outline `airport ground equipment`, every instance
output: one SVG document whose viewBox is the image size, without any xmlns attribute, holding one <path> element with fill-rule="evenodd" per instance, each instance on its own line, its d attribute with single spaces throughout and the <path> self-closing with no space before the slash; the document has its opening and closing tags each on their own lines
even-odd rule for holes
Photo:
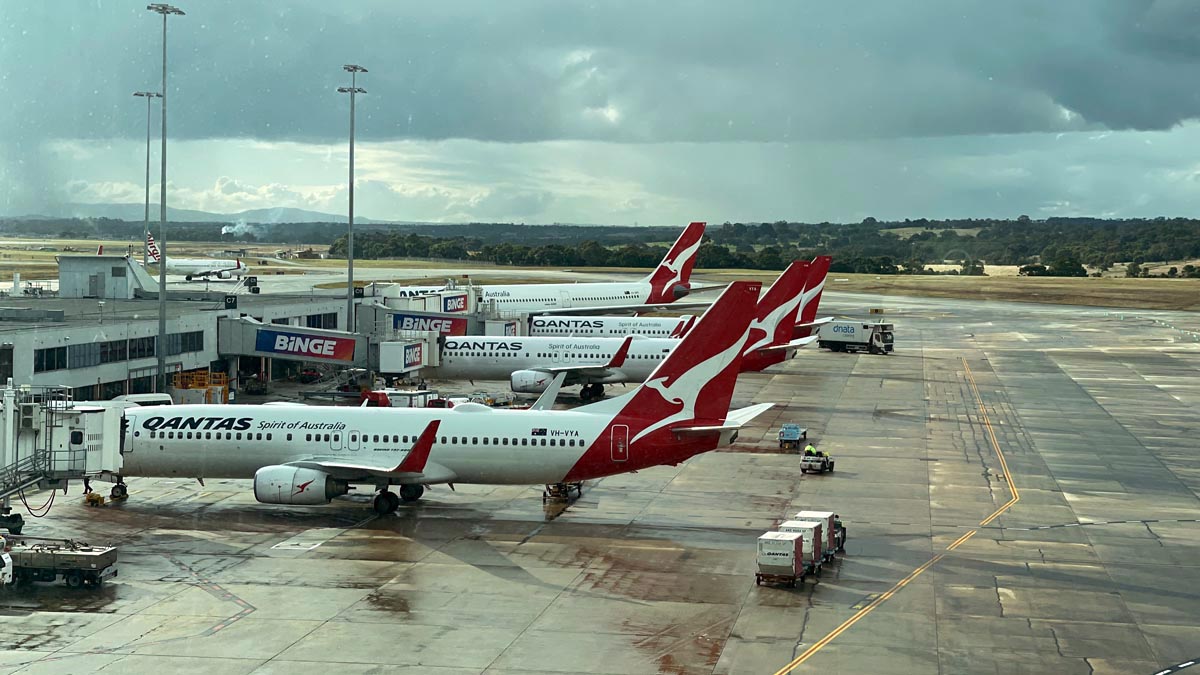
<svg viewBox="0 0 1200 675">
<path fill-rule="evenodd" d="M 756 571 L 755 576 L 757 586 L 765 582 L 781 584 L 794 588 L 797 581 L 803 582 L 808 570 L 804 560 L 805 556 L 802 533 L 770 531 L 760 536 L 757 542 Z"/>
<path fill-rule="evenodd" d="M 69 480 L 103 476 L 119 476 L 122 463 L 123 420 L 122 411 L 128 402 L 80 403 L 72 400 L 69 389 L 62 387 L 14 387 L 10 378 L 0 391 L 0 527 L 13 534 L 20 534 L 25 523 L 21 514 L 13 512 L 9 502 L 11 497 L 35 488 L 46 490 L 64 488 Z M 119 480 L 115 489 L 125 487 Z"/>
<path fill-rule="evenodd" d="M 800 511 L 792 516 L 791 521 L 815 521 L 821 523 L 824 540 L 822 545 L 824 558 L 829 561 L 834 558 L 836 553 L 843 551 L 847 532 L 835 513 L 831 512 L 811 511 Z"/>
<path fill-rule="evenodd" d="M 575 493 L 575 499 L 581 498 L 582 494 L 583 481 L 575 481 L 577 482 L 548 484 L 544 488 L 542 499 L 542 503 L 572 501 L 571 492 Z"/>
<path fill-rule="evenodd" d="M 804 455 L 801 459 L 801 473 L 815 472 L 817 473 L 834 472 L 835 460 L 826 454 L 824 455 L 819 454 L 815 455 Z"/>
<path fill-rule="evenodd" d="M 807 440 L 807 428 L 802 427 L 798 424 L 792 423 L 784 423 L 778 433 L 779 448 L 798 450 L 803 442 Z"/>
<path fill-rule="evenodd" d="M 793 520 L 784 522 L 776 528 L 779 532 L 799 534 L 803 541 L 803 561 L 806 573 L 810 573 L 816 575 L 820 575 L 821 567 L 826 559 L 824 543 L 825 543 L 822 521 L 797 521 Z"/>
<path fill-rule="evenodd" d="M 818 346 L 837 352 L 868 352 L 872 354 L 888 354 L 894 352 L 894 325 L 890 323 L 873 323 L 854 321 L 832 321 L 820 326 L 819 331 Z"/>
<path fill-rule="evenodd" d="M 71 588 L 89 587 L 96 588 L 102 585 L 105 580 L 117 576 L 117 548 L 107 546 L 94 546 L 68 539 L 54 539 L 30 537 L 16 537 L 10 542 L 6 542 L 4 546 L 11 561 L 12 581 L 17 584 L 39 581 L 52 582 L 61 579 Z"/>
</svg>

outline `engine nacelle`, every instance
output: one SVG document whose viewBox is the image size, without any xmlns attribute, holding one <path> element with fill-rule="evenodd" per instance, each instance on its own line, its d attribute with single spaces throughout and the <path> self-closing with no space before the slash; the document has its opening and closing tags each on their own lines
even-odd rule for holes
<svg viewBox="0 0 1200 675">
<path fill-rule="evenodd" d="M 254 478 L 254 495 L 258 502 L 271 504 L 310 505 L 325 504 L 335 497 L 346 494 L 349 488 L 346 482 L 337 480 L 325 472 L 314 469 L 277 465 L 263 467 L 256 472 Z"/>
<path fill-rule="evenodd" d="M 529 370 L 519 370 L 511 373 L 510 378 L 510 383 L 512 391 L 516 393 L 543 393 L 553 380 L 554 376 L 548 372 Z"/>
<path fill-rule="evenodd" d="M 222 271 L 217 273 L 218 278 L 223 280 L 227 280 L 232 278 L 232 274 L 227 271 Z"/>
</svg>

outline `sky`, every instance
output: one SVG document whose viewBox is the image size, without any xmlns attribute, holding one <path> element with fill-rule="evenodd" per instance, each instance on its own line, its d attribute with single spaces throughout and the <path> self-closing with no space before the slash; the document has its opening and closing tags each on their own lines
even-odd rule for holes
<svg viewBox="0 0 1200 675">
<path fill-rule="evenodd" d="M 917 4 L 882 0 L 579 2 L 515 0 L 414 3 L 389 0 L 254 2 L 180 0 L 186 15 L 168 20 L 168 199 L 170 206 L 226 213 L 255 208 L 290 207 L 346 213 L 349 99 L 335 90 L 350 83 L 342 64 L 362 64 L 357 101 L 355 214 L 375 219 L 442 222 L 491 221 L 669 225 L 693 221 L 849 221 L 905 218 L 1196 215 L 1200 203 L 1200 4 L 1192 0 L 923 0 Z M 138 1 L 86 0 L 64 3 L 6 0 L 0 12 L 0 215 L 70 215 L 89 203 L 141 203 L 145 181 L 146 103 L 131 92 L 161 88 L 161 18 Z M 152 113 L 152 200 L 158 195 L 158 102 Z"/>
</svg>

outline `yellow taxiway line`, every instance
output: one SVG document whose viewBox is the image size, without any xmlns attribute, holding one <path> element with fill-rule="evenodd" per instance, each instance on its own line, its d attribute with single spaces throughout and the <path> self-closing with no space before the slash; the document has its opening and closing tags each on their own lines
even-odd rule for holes
<svg viewBox="0 0 1200 675">
<path fill-rule="evenodd" d="M 947 554 L 943 552 L 935 555 L 898 582 L 887 591 L 865 606 L 778 671 L 774 675 L 788 675 L 839 636 L 943 558 Z M 1005 456 L 997 439 L 972 372 L 965 358 L 960 358 L 964 368 L 964 372 L 974 397 L 989 440 L 999 460 L 1003 475 L 1011 494 L 1011 498 L 979 523 L 979 528 L 988 525 L 1020 500 L 1020 493 L 1012 478 Z M 948 546 L 945 551 L 953 551 L 973 537 L 979 531 L 973 528 Z"/>
</svg>

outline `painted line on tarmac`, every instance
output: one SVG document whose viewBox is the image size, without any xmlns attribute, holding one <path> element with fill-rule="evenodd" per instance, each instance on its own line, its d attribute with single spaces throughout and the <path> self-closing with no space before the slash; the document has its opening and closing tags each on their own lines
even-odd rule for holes
<svg viewBox="0 0 1200 675">
<path fill-rule="evenodd" d="M 1196 665 L 1200 663 L 1200 658 L 1196 658 L 1177 664 L 1156 672 L 1152 675 L 1168 675 L 1172 673 L 1176 673 Z"/>
<path fill-rule="evenodd" d="M 946 548 L 947 552 L 953 551 L 971 539 L 978 531 L 991 523 L 1020 500 L 1020 493 L 1012 478 L 1006 459 L 997 439 L 985 406 L 972 372 L 965 358 L 961 357 L 964 373 L 978 408 L 979 415 L 991 445 L 1001 465 L 1002 473 L 1011 495 L 1010 499 L 981 521 L 977 527 L 972 529 L 957 539 Z M 839 636 L 869 614 L 903 588 L 945 557 L 946 553 L 942 552 L 935 555 L 885 592 L 877 597 L 828 634 L 823 637 L 778 671 L 774 675 L 788 675 Z"/>
</svg>

